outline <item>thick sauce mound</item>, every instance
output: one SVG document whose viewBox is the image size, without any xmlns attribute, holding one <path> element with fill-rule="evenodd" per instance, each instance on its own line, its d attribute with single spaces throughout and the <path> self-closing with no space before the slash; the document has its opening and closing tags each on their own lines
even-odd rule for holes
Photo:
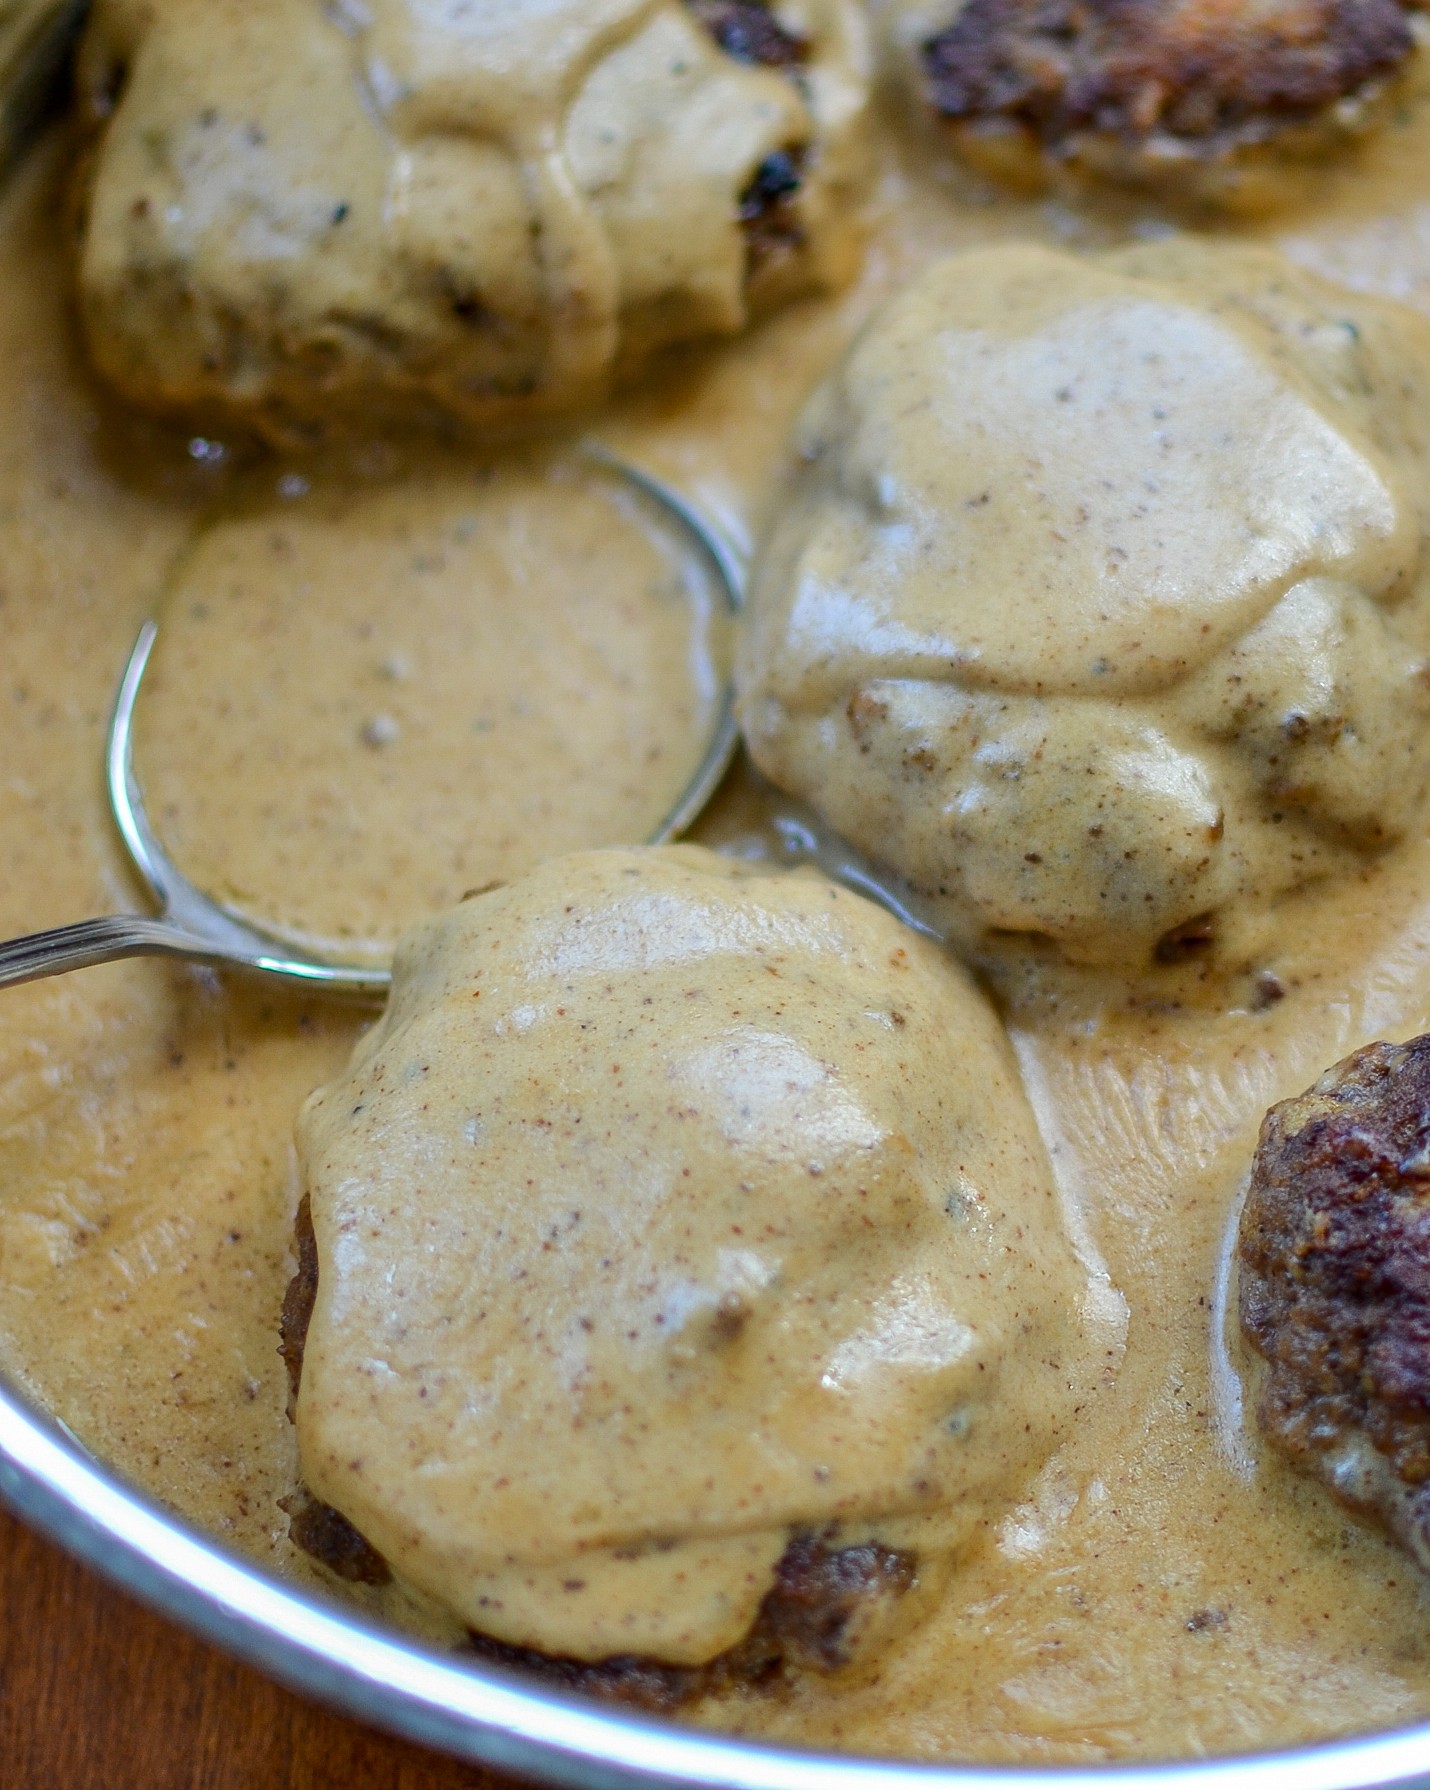
<svg viewBox="0 0 1430 1790">
<path fill-rule="evenodd" d="M 429 413 L 486 425 L 569 410 L 603 394 L 615 373 L 673 342 L 738 333 L 758 307 L 847 279 L 857 262 L 850 199 L 860 182 L 867 74 L 862 16 L 851 0 L 798 0 L 789 67 L 751 53 L 678 0 L 489 0 L 479 6 L 392 1 L 324 7 L 301 0 L 101 0 L 81 56 L 81 90 L 97 133 L 79 276 L 86 328 L 97 365 L 131 401 L 156 409 L 221 408 L 258 431 L 289 440 L 326 434 L 336 422 Z"/>
<path fill-rule="evenodd" d="M 1266 250 L 1177 238 L 1085 260 L 1018 243 L 939 260 L 882 310 L 806 409 L 798 435 L 808 468 L 756 568 L 742 653 L 741 716 L 756 763 L 781 787 L 806 798 L 848 839 L 906 878 L 968 955 L 986 960 L 1000 942 L 1034 936 L 1074 961 L 1117 966 L 1243 940 L 1286 888 L 1357 865 L 1416 824 L 1430 767 L 1430 580 L 1420 546 L 1430 518 L 1430 330 L 1417 314 L 1333 289 Z"/>
<path fill-rule="evenodd" d="M 1127 1329 L 1071 1435 L 1013 1508 L 972 1535 L 938 1600 L 857 1683 L 808 1679 L 787 1695 L 709 1704 L 699 1718 L 751 1734 L 924 1758 L 1083 1761 L 1260 1748 L 1430 1715 L 1427 1591 L 1408 1560 L 1256 1448 L 1240 1419 L 1237 1374 L 1219 1349 L 1218 1264 L 1262 1114 L 1361 1043 L 1430 1030 L 1430 852 L 1418 827 L 1402 845 L 1337 882 L 1286 899 L 1263 973 L 1228 1006 L 1128 1001 L 1089 973 L 1074 987 L 1049 974 L 1015 990 L 1013 1036 L 1066 1216 L 1110 1322 L 1123 1311 Z M 155 963 L 132 963 L 8 991 L 0 1003 L 0 1356 L 91 1448 L 157 1496 L 283 1573 L 317 1579 L 289 1542 L 286 1510 L 300 1474 L 277 1339 L 298 1194 L 292 1122 L 312 1088 L 340 1075 L 365 1021 L 349 1012 Z M 135 903 L 101 799 L 98 773 L 105 715 L 122 660 L 203 510 L 226 491 L 224 460 L 116 420 L 81 365 L 62 299 L 72 272 L 56 224 L 60 155 L 51 151 L 25 171 L 0 204 L 0 370 L 10 426 L 0 443 L 0 828 L 0 927 L 12 934 Z M 794 414 L 877 303 L 937 254 L 1015 235 L 1097 248 L 1160 220 L 1121 201 L 1081 212 L 1006 201 L 925 160 L 889 120 L 867 275 L 844 299 L 782 313 L 730 350 L 686 363 L 599 420 L 605 440 L 683 487 L 740 538 L 767 519 Z M 1261 228 L 1300 262 L 1430 312 L 1430 212 L 1423 197 L 1430 119 L 1414 95 L 1396 121 L 1322 176 L 1313 198 Z M 701 830 L 705 841 L 753 857 L 799 854 L 808 822 L 741 776 Z M 451 1621 L 396 1588 L 351 1593 L 424 1633 L 453 1636 Z M 485 743 L 494 779 L 518 773 L 496 728 Z"/>
<path fill-rule="evenodd" d="M 1063 1234 L 1049 1167 L 997 1017 L 959 965 L 878 907 L 816 876 L 777 876 L 688 846 L 557 856 L 514 884 L 472 899 L 403 940 L 387 1010 L 341 1076 L 305 1106 L 298 1136 L 320 1267 L 296 1413 L 304 1478 L 408 1577 L 497 1639 L 583 1659 L 633 1653 L 698 1664 L 747 1632 L 795 1532 L 896 1542 L 932 1582 L 939 1557 L 1003 1511 L 1068 1430 L 1088 1371 L 1081 1319 L 1087 1280 Z"/>
</svg>

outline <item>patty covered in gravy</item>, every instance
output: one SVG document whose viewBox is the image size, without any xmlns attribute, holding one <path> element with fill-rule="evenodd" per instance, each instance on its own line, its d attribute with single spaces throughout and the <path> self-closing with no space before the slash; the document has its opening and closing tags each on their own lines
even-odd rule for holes
<svg viewBox="0 0 1430 1790">
<path fill-rule="evenodd" d="M 756 567 L 738 669 L 741 721 L 758 767 L 911 887 L 963 951 L 990 965 L 1031 944 L 1070 961 L 1144 973 L 1169 960 L 1238 961 L 1274 937 L 1277 898 L 1314 878 L 1358 871 L 1419 822 L 1430 772 L 1430 584 L 1421 544 L 1430 513 L 1430 331 L 1416 314 L 1335 289 L 1268 252 L 1183 238 L 1082 259 L 1031 245 L 1001 245 L 936 262 L 878 314 L 807 408 L 796 441 L 804 464 Z"/>
<path fill-rule="evenodd" d="M 1325 150 L 1365 127 L 1390 79 L 1404 66 L 1415 48 L 1414 7 L 1397 0 L 965 0 L 939 11 L 915 0 L 901 19 L 908 57 L 926 101 L 966 155 L 985 170 L 1032 178 L 1051 168 L 1070 166 L 1133 181 L 1174 184 L 1199 197 L 1238 198 L 1249 170 L 1277 155 Z"/>
<path fill-rule="evenodd" d="M 1272 1108 L 1263 1125 L 1239 1232 L 1240 1315 L 1243 1334 L 1266 1363 L 1257 1414 L 1262 1432 L 1277 1452 L 1324 1482 L 1341 1502 L 1383 1524 L 1430 1571 L 1430 1036 L 1407 1044 L 1373 1043 L 1332 1068 L 1305 1094 Z"/>
<path fill-rule="evenodd" d="M 594 852 L 561 858 L 422 927 L 401 946 L 389 1009 L 342 1077 L 312 1096 L 298 1132 L 314 1240 L 284 1320 L 289 1362 L 302 1358 L 295 1414 L 306 1494 L 345 1523 L 301 1504 L 299 1539 L 368 1571 L 359 1543 L 513 1660 L 541 1654 L 570 1682 L 674 1701 L 709 1687 L 846 1664 L 916 1583 L 928 1588 L 1058 1447 L 1085 1387 L 1084 1275 L 1063 1233 L 1047 1162 L 997 1018 L 957 966 L 875 906 L 814 876 L 761 874 L 696 848 Z"/>
<path fill-rule="evenodd" d="M 80 56 L 80 94 L 92 141 L 83 176 L 79 287 L 84 329 L 96 367 L 129 401 L 148 409 L 224 417 L 288 444 L 318 439 L 350 423 L 450 419 L 483 430 L 584 406 L 660 347 L 739 332 L 753 314 L 794 294 L 838 284 L 854 271 L 867 80 L 863 21 L 854 0 L 790 0 L 776 12 L 753 0 L 507 0 L 480 6 L 381 0 L 370 6 L 324 6 L 312 0 L 100 0 Z"/>
<path fill-rule="evenodd" d="M 892 1623 L 895 1603 L 917 1579 L 917 1555 L 870 1540 L 841 1547 L 833 1542 L 830 1535 L 802 1531 L 790 1538 L 748 1633 L 727 1650 L 703 1664 L 679 1666 L 641 1655 L 618 1655 L 592 1662 L 499 1642 L 473 1629 L 469 1644 L 481 1659 L 532 1673 L 560 1687 L 649 1709 L 669 1710 L 706 1696 L 785 1687 L 802 1671 L 832 1672 L 850 1664 L 871 1634 Z M 389 1584 L 392 1576 L 387 1562 L 342 1514 L 301 1487 L 282 1501 L 293 1543 L 341 1580 L 372 1585 Z M 284 1300 L 280 1347 L 289 1373 L 289 1418 L 295 1416 L 308 1331 L 318 1287 L 318 1258 L 309 1197 L 301 1199 L 295 1221 L 296 1270 Z"/>
</svg>

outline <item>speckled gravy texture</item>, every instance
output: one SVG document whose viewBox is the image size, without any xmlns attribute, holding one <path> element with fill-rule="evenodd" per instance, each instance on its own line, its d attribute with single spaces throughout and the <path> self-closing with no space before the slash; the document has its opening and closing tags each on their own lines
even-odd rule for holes
<svg viewBox="0 0 1430 1790">
<path fill-rule="evenodd" d="M 1410 1035 L 1430 1023 L 1430 853 L 1419 839 L 1334 890 L 1290 903 L 1261 995 L 1248 985 L 1229 1013 L 1101 1004 L 1085 991 L 1035 987 L 1014 1017 L 1017 1045 L 1067 1208 L 1128 1305 L 1127 1353 L 1071 1440 L 1015 1510 L 981 1535 L 933 1613 L 886 1655 L 874 1681 L 708 1710 L 700 1718 L 753 1733 L 920 1756 L 1079 1760 L 1268 1746 L 1430 1714 L 1425 1591 L 1401 1557 L 1269 1463 L 1249 1472 L 1228 1376 L 1212 1381 L 1211 1310 L 1219 1249 L 1261 1112 L 1366 1038 Z M 94 1448 L 160 1497 L 287 1573 L 302 1574 L 279 1506 L 297 1471 L 275 1341 L 293 1218 L 292 1125 L 306 1094 L 340 1071 L 362 1022 L 140 963 L 7 992 L 0 1009 L 0 1303 L 5 1361 Z M 0 218 L 0 355 L 8 420 L 0 442 L 1 820 L 0 924 L 13 933 L 132 900 L 101 804 L 96 767 L 111 684 L 128 644 L 221 470 L 118 428 L 81 375 L 66 332 L 51 156 L 8 191 Z M 914 148 L 888 152 L 867 279 L 839 305 L 788 312 L 729 354 L 688 366 L 602 423 L 608 439 L 684 485 L 738 534 L 762 524 L 792 415 L 874 302 L 936 252 L 1018 233 L 1104 246 L 1138 218 L 1019 206 L 921 168 Z M 1418 110 L 1268 230 L 1304 261 L 1430 309 L 1429 120 Z M 737 782 L 703 835 L 754 855 L 780 850 L 771 803 Z"/>
<path fill-rule="evenodd" d="M 1331 288 L 1266 250 L 1184 236 L 1088 260 L 1016 243 L 938 260 L 881 311 L 805 408 L 796 434 L 806 469 L 755 567 L 740 658 L 740 715 L 755 763 L 780 787 L 807 798 L 840 833 L 907 878 L 963 950 L 977 961 L 1035 938 L 1067 960 L 1145 968 L 1158 956 L 1264 948 L 1267 909 L 1290 887 L 1355 868 L 1417 824 L 1430 762 L 1430 576 L 1421 554 L 1430 512 L 1430 330 L 1418 314 Z"/>
<path fill-rule="evenodd" d="M 436 458 L 391 478 L 322 483 L 289 474 L 285 495 L 267 491 L 204 522 L 161 591 L 159 639 L 138 711 L 136 757 L 150 810 L 177 862 L 194 881 L 262 919 L 352 955 L 390 947 L 397 934 L 472 890 L 519 874 L 547 852 L 648 838 L 666 817 L 701 759 L 716 722 L 729 656 L 730 610 L 703 553 L 665 511 L 620 477 L 575 454 L 528 453 L 502 465 Z"/>
<path fill-rule="evenodd" d="M 916 1553 L 928 1583 L 969 1534 L 999 1518 L 1076 1422 L 1091 1381 L 1120 1348 L 1065 1234 L 1046 1158 L 997 1015 L 960 964 L 868 901 L 810 872 L 792 877 L 687 846 L 560 855 L 405 937 L 387 1009 L 347 1070 L 304 1107 L 298 1141 L 320 1264 L 296 1418 L 305 1480 L 412 1579 L 498 1639 L 584 1659 L 636 1654 L 698 1664 L 743 1638 L 793 1533 L 870 1535 Z"/>
</svg>

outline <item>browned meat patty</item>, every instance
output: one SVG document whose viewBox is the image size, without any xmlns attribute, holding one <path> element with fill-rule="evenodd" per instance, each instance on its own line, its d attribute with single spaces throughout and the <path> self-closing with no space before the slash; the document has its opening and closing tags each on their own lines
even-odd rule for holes
<svg viewBox="0 0 1430 1790">
<path fill-rule="evenodd" d="M 733 1648 L 699 1667 L 679 1667 L 631 1654 L 593 1663 L 556 1657 L 471 1634 L 471 1648 L 482 1659 L 527 1670 L 558 1686 L 653 1710 L 667 1710 L 702 1696 L 736 1689 L 775 1688 L 799 1670 L 832 1671 L 850 1662 L 867 1621 L 913 1585 L 917 1565 L 911 1554 L 870 1542 L 838 1548 L 827 1535 L 793 1535 L 776 1568 L 776 1579 L 746 1637 Z M 301 1488 L 282 1501 L 293 1543 L 346 1581 L 381 1585 L 392 1578 L 388 1564 L 345 1516 Z M 318 1257 L 309 1201 L 305 1194 L 295 1217 L 295 1246 L 299 1264 L 285 1295 L 280 1327 L 280 1350 L 288 1370 L 290 1419 L 296 1406 L 307 1336 L 318 1286 Z"/>
<path fill-rule="evenodd" d="M 391 1582 L 392 1574 L 387 1562 L 356 1528 L 337 1510 L 315 1498 L 301 1486 L 296 1492 L 278 1502 L 289 1518 L 289 1535 L 296 1546 L 347 1582 L 380 1585 Z"/>
<path fill-rule="evenodd" d="M 1414 44 L 1402 0 L 968 0 L 949 27 L 922 45 L 923 68 L 933 106 L 947 119 L 970 122 L 1000 119 L 1025 127 L 1045 149 L 1057 154 L 1080 134 L 1101 133 L 1141 142 L 1162 137 L 1205 152 L 1264 140 L 1286 126 L 1307 124 L 1397 69 Z"/>
<path fill-rule="evenodd" d="M 1372 1044 L 1331 1069 L 1305 1094 L 1271 1109 L 1263 1125 L 1239 1233 L 1242 1332 L 1268 1365 L 1257 1413 L 1269 1442 L 1295 1464 L 1323 1479 L 1342 1503 L 1382 1523 L 1430 1570 L 1430 1035 L 1406 1045 Z"/>
</svg>

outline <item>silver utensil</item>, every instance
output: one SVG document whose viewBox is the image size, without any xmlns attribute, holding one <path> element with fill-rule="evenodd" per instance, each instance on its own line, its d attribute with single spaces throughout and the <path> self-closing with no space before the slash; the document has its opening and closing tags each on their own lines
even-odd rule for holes
<svg viewBox="0 0 1430 1790">
<path fill-rule="evenodd" d="M 88 8 L 88 0 L 0 0 L 0 173 L 9 168 L 56 110 L 69 52 Z"/>
<path fill-rule="evenodd" d="M 126 914 L 97 918 L 0 943 L 0 987 L 134 956 L 155 955 L 278 977 L 335 995 L 381 1001 L 391 981 L 388 967 L 341 960 L 298 947 L 194 886 L 175 865 L 150 823 L 133 761 L 133 715 L 159 628 L 152 619 L 142 627 L 120 682 L 109 725 L 105 759 L 106 787 L 113 817 L 131 862 L 158 909 L 158 915 Z M 742 603 L 743 567 L 735 553 L 684 498 L 656 478 L 617 458 L 598 443 L 585 443 L 581 452 L 598 466 L 624 479 L 657 505 L 712 570 L 732 614 Z M 713 730 L 697 768 L 673 806 L 646 843 L 665 844 L 687 830 L 710 799 L 728 767 L 739 738 L 728 680 Z"/>
</svg>

